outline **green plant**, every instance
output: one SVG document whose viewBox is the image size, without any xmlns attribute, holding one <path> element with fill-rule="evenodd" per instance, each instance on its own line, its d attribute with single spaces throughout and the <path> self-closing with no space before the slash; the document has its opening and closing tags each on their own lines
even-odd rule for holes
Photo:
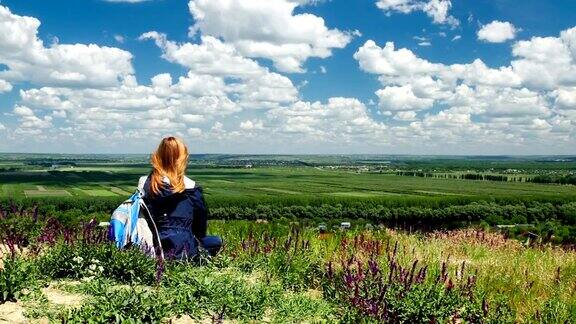
<svg viewBox="0 0 576 324">
<path fill-rule="evenodd" d="M 77 243 L 75 244 L 69 244 L 61 243 L 48 250 L 38 258 L 38 264 L 43 270 L 43 274 L 50 278 L 79 278 L 101 276 L 121 282 L 129 283 L 133 282 L 151 284 L 155 281 L 155 260 L 150 258 L 137 249 L 118 250 L 113 244 L 106 243 L 92 244 Z"/>
<path fill-rule="evenodd" d="M 86 304 L 79 308 L 69 310 L 60 316 L 63 323 L 85 323 L 88 318 L 91 322 L 104 323 L 119 323 L 123 322 L 140 323 L 158 323 L 170 314 L 172 307 L 168 300 L 157 291 L 139 289 L 132 287 L 129 289 L 106 289 L 92 299 Z"/>
<path fill-rule="evenodd" d="M 24 292 L 24 289 L 29 287 L 34 279 L 34 268 L 31 263 L 24 259 L 16 257 L 10 257 L 3 260 L 3 266 L 0 270 L 0 304 L 9 301 L 15 301 L 19 299 Z"/>
</svg>

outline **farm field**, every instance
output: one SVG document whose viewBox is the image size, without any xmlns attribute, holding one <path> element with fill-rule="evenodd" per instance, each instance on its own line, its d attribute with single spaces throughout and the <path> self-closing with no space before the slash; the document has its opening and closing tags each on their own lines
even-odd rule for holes
<svg viewBox="0 0 576 324">
<path fill-rule="evenodd" d="M 576 186 L 548 185 L 520 182 L 500 182 L 431 178 L 409 177 L 383 173 L 360 173 L 347 170 L 322 170 L 306 167 L 262 167 L 246 169 L 232 168 L 208 168 L 190 167 L 187 175 L 204 188 L 208 200 L 223 200 L 233 197 L 242 197 L 246 199 L 287 199 L 302 198 L 311 200 L 324 198 L 337 197 L 392 199 L 400 196 L 425 199 L 431 196 L 458 196 L 473 199 L 514 197 L 518 198 L 565 199 L 576 199 Z M 12 198 L 44 196 L 115 197 L 125 197 L 129 193 L 134 191 L 139 177 L 147 174 L 148 169 L 139 167 L 127 168 L 110 167 L 106 167 L 76 169 L 21 171 L 0 173 L 0 182 L 2 186 L 0 197 Z M 44 186 L 47 190 L 38 190 L 36 186 Z"/>
<path fill-rule="evenodd" d="M 509 234 L 516 236 L 534 232 L 545 241 L 576 245 L 576 223 L 573 219 L 573 205 L 576 201 L 576 186 L 557 183 L 537 183 L 529 180 L 539 177 L 548 181 L 571 179 L 576 163 L 570 157 L 505 158 L 451 157 L 323 156 L 254 156 L 209 155 L 191 157 L 187 174 L 202 187 L 213 218 L 221 219 L 314 219 L 318 222 L 335 222 L 342 220 L 376 223 L 394 227 L 416 227 L 422 229 L 456 228 L 481 224 L 485 226 L 524 224 L 531 225 L 517 232 L 512 226 Z M 91 219 L 106 220 L 115 207 L 134 192 L 138 179 L 150 171 L 145 155 L 82 155 L 16 155 L 0 155 L 0 180 L 0 203 L 32 207 L 39 204 L 41 211 L 73 221 L 77 219 Z M 522 181 L 502 181 L 511 174 Z"/>
</svg>

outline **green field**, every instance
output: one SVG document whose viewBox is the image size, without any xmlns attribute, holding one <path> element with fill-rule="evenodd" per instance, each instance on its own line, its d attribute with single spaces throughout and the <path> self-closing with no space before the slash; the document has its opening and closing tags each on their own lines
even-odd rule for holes
<svg viewBox="0 0 576 324">
<path fill-rule="evenodd" d="M 360 173 L 344 170 L 322 170 L 306 167 L 263 167 L 247 169 L 229 168 L 203 168 L 191 167 L 187 175 L 204 188 L 208 199 L 216 201 L 233 198 L 274 200 L 295 199 L 301 198 L 310 200 L 339 197 L 344 198 L 385 200 L 404 198 L 423 199 L 434 197 L 466 197 L 470 199 L 501 198 L 513 197 L 520 199 L 576 199 L 576 187 L 568 185 L 544 184 L 517 182 L 500 182 L 448 179 L 409 177 L 383 173 Z M 2 186 L 1 197 L 77 196 L 82 197 L 115 197 L 126 196 L 134 191 L 139 177 L 146 174 L 148 169 L 139 167 L 127 168 L 110 167 L 87 168 L 52 171 L 24 171 L 0 173 L 0 182 Z M 37 186 L 48 188 L 47 190 L 38 190 Z"/>
<path fill-rule="evenodd" d="M 576 244 L 576 186 L 571 184 L 575 179 L 576 157 L 404 157 L 382 156 L 259 156 L 203 155 L 191 157 L 187 174 L 203 188 L 212 218 L 223 219 L 265 219 L 271 221 L 279 219 L 312 219 L 317 222 L 360 221 L 410 229 L 417 228 L 422 230 L 451 229 L 476 225 L 488 226 L 526 224 L 530 226 L 518 229 L 510 226 L 509 235 L 524 237 L 530 233 L 537 233 L 542 241 L 566 244 Z M 39 206 L 40 212 L 70 222 L 90 219 L 107 220 L 114 209 L 135 191 L 138 179 L 151 171 L 146 156 L 109 155 L 52 155 L 0 154 L 0 207 L 8 208 L 14 201 L 20 208 Z"/>
</svg>

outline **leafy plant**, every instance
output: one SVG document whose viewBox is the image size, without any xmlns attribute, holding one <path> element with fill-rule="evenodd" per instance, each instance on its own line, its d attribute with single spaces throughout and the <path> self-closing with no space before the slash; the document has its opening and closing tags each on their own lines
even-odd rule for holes
<svg viewBox="0 0 576 324">
<path fill-rule="evenodd" d="M 34 269 L 31 263 L 24 259 L 15 257 L 10 257 L 3 260 L 3 265 L 0 269 L 0 304 L 9 301 L 16 301 L 23 295 L 24 289 L 30 286 L 34 278 Z"/>
<path fill-rule="evenodd" d="M 88 319 L 93 322 L 104 323 L 119 323 L 123 322 L 142 323 L 158 323 L 169 314 L 172 307 L 166 298 L 154 291 L 131 288 L 129 289 L 107 289 L 97 295 L 86 304 L 79 308 L 72 309 L 62 315 L 61 322 L 68 323 L 84 323 Z"/>
</svg>

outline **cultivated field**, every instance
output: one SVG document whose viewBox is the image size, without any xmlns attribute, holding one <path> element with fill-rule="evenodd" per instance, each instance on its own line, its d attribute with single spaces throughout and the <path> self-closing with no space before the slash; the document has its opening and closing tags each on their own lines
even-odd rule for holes
<svg viewBox="0 0 576 324">
<path fill-rule="evenodd" d="M 187 175 L 204 188 L 208 199 L 216 201 L 239 197 L 243 199 L 317 199 L 337 197 L 388 199 L 395 199 L 399 197 L 420 198 L 451 196 L 465 197 L 471 200 L 514 197 L 521 199 L 576 199 L 576 186 L 547 185 L 522 182 L 501 182 L 400 176 L 390 173 L 359 172 L 350 170 L 334 170 L 305 167 L 262 167 L 246 169 L 242 168 L 212 168 L 190 167 Z M 95 168 L 64 168 L 56 170 L 20 171 L 0 173 L 0 182 L 2 186 L 1 197 L 9 198 L 52 196 L 73 196 L 84 197 L 113 196 L 124 197 L 134 191 L 139 177 L 148 173 L 150 169 L 139 167 L 126 167 L 118 168 L 110 166 Z M 38 185 L 44 189 L 39 191 Z"/>
</svg>

